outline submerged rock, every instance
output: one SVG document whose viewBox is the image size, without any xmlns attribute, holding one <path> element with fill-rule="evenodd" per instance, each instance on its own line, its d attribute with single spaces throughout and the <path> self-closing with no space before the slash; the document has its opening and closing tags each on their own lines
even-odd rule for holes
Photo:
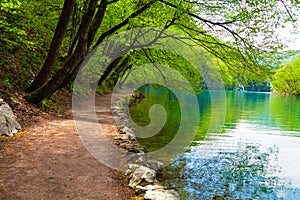
<svg viewBox="0 0 300 200">
<path fill-rule="evenodd" d="M 13 113 L 13 112 L 9 105 L 2 100 L 4 99 L 0 99 L 0 135 L 12 136 L 14 134 L 21 130 L 21 127 L 17 120 L 17 119 Z"/>
</svg>

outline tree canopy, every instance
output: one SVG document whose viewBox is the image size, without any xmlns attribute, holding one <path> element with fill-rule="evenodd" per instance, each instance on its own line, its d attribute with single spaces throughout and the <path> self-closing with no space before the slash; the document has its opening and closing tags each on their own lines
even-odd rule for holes
<svg viewBox="0 0 300 200">
<path fill-rule="evenodd" d="M 0 28 L 4 35 L 0 41 L 6 58 L 14 55 L 19 52 L 26 55 L 33 55 L 37 59 L 33 63 L 40 66 L 27 74 L 25 78 L 34 79 L 27 89 L 27 100 L 36 104 L 57 90 L 68 85 L 73 81 L 79 69 L 81 64 L 91 51 L 108 38 L 121 32 L 135 28 L 152 27 L 177 31 L 189 38 L 191 44 L 202 48 L 214 61 L 228 82 L 241 75 L 257 77 L 266 74 L 271 66 L 260 61 L 284 46 L 276 36 L 276 30 L 288 22 L 295 22 L 298 16 L 299 2 L 292 0 L 273 0 L 269 1 L 261 0 L 245 1 L 233 0 L 229 1 L 213 0 L 190 1 L 182 0 L 68 0 L 49 3 L 32 0 L 26 2 L 5 0 L 0 3 L 1 7 Z M 168 60 L 184 74 L 189 74 L 194 70 L 177 63 L 182 63 L 178 57 L 169 53 L 152 50 L 143 47 L 133 52 L 129 52 L 113 62 L 103 73 L 99 85 L 104 84 L 109 80 L 113 80 L 112 85 L 116 83 L 119 78 L 127 73 L 143 60 L 151 60 L 155 62 L 163 62 Z M 28 57 L 23 62 L 32 62 Z M 7 64 L 1 60 L 1 64 Z"/>
<path fill-rule="evenodd" d="M 287 63 L 282 67 L 276 70 L 275 74 L 273 75 L 272 82 L 272 87 L 276 93 L 287 95 L 300 95 L 300 76 L 299 78 L 300 70 L 300 59 L 298 58 Z"/>
</svg>

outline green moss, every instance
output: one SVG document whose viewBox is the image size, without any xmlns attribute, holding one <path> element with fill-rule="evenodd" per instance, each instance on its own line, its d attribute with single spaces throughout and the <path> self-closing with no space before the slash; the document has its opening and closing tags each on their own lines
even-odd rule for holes
<svg viewBox="0 0 300 200">
<path fill-rule="evenodd" d="M 4 116 L 6 123 L 9 124 L 11 122 L 9 117 L 8 116 Z"/>
</svg>

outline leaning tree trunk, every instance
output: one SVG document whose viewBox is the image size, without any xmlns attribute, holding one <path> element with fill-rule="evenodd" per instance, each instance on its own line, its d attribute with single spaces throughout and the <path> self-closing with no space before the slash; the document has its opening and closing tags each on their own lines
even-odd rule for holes
<svg viewBox="0 0 300 200">
<path fill-rule="evenodd" d="M 102 22 L 107 8 L 108 2 L 107 0 L 101 0 L 101 2 L 98 9 L 96 14 L 90 27 L 90 29 L 88 35 L 87 47 L 88 49 L 89 50 L 94 40 L 94 38 Z M 81 64 L 84 61 L 82 60 L 70 73 L 63 81 L 60 86 L 59 88 L 61 88 L 65 87 L 70 83 L 74 81 L 80 68 Z M 72 44 L 72 46 L 74 45 L 76 44 Z M 73 51 L 71 50 L 71 51 L 69 53 Z M 72 49 L 72 47 L 70 48 Z"/>
<path fill-rule="evenodd" d="M 103 20 L 103 18 L 107 8 L 107 5 L 110 3 L 106 0 L 102 0 L 99 6 L 99 8 L 94 18 L 89 31 L 87 45 L 88 51 L 92 45 L 95 36 Z M 127 18 L 118 24 L 107 31 L 101 34 L 93 48 L 96 48 L 104 39 L 112 34 L 129 23 L 129 19 L 133 18 L 137 16 L 150 7 L 156 0 L 152 0 L 147 4 L 143 6 L 135 12 L 133 13 Z M 77 74 L 80 68 L 80 64 L 84 61 L 82 60 L 65 78 L 62 82 L 59 88 L 62 88 L 66 86 L 71 82 L 75 80 Z M 106 71 L 109 73 L 103 72 L 105 73 L 100 79 L 99 83 L 103 82 L 105 78 L 107 78 L 114 66 L 115 68 L 114 64 L 118 64 L 115 62 L 110 65 Z M 72 53 L 73 46 L 76 44 L 76 41 L 73 41 L 70 52 L 68 53 Z"/>
<path fill-rule="evenodd" d="M 74 51 L 71 50 L 68 58 L 63 65 L 61 69 L 56 72 L 50 79 L 39 88 L 35 91 L 26 96 L 27 101 L 34 103 L 38 103 L 45 98 L 51 95 L 58 89 L 61 87 L 62 83 L 67 84 L 64 80 L 68 80 L 67 77 L 72 77 L 71 75 L 76 72 L 77 72 L 81 62 L 83 61 L 85 56 L 88 51 L 88 47 L 92 44 L 93 38 L 96 32 L 94 32 L 99 24 L 99 21 L 93 21 L 93 17 L 96 9 L 98 0 L 88 0 L 89 6 L 88 11 L 84 12 L 78 32 L 78 40 L 77 45 Z M 103 33 L 97 41 L 96 45 L 100 43 L 108 36 L 114 33 L 121 28 L 128 24 L 131 19 L 137 16 L 149 8 L 149 7 L 158 0 L 151 0 L 150 2 L 144 5 L 139 9 L 137 10 L 124 20 L 109 30 Z M 105 6 L 110 3 L 115 1 L 108 2 L 104 1 L 102 2 L 106 2 Z M 106 7 L 100 7 L 101 8 L 104 12 L 106 9 Z M 102 20 L 99 12 L 99 15 L 96 14 L 100 20 Z"/>
<path fill-rule="evenodd" d="M 63 65 L 60 70 L 59 70 L 43 85 L 40 88 L 26 96 L 26 100 L 33 103 L 38 103 L 55 92 L 58 89 L 62 82 L 73 70 L 84 58 L 87 51 L 88 32 L 96 9 L 98 0 L 90 0 L 89 2 L 89 6 L 87 11 L 82 18 L 82 21 L 80 27 L 80 31 L 79 40 L 76 48 L 73 54 L 67 59 Z"/>
<path fill-rule="evenodd" d="M 84 56 L 81 52 L 77 52 L 81 50 L 78 49 L 65 63 L 60 70 L 59 70 L 52 76 L 50 80 L 37 90 L 31 93 L 27 96 L 26 97 L 26 101 L 34 103 L 38 103 L 56 91 L 66 76 L 72 69 L 72 67 L 77 65 L 83 57 Z M 82 51 L 86 50 L 83 48 L 81 48 Z"/>
<path fill-rule="evenodd" d="M 111 64 L 114 64 L 113 68 L 111 68 L 109 67 L 111 66 L 107 67 L 111 69 L 109 70 L 104 71 L 104 72 L 98 83 L 98 85 L 100 85 L 105 81 L 109 79 L 114 79 L 114 85 L 116 85 L 118 80 L 119 80 L 121 73 L 124 70 L 128 67 L 128 64 L 130 60 L 130 56 L 128 54 L 123 60 L 119 59 L 120 60 L 116 63 L 115 64 L 113 63 Z"/>
<path fill-rule="evenodd" d="M 75 5 L 75 0 L 65 0 L 59 20 L 55 30 L 54 36 L 53 36 L 49 51 L 46 59 L 39 73 L 35 78 L 31 85 L 25 90 L 28 92 L 32 92 L 36 90 L 40 87 L 47 81 L 51 74 L 53 68 L 58 58 L 59 54 L 59 50 L 62 43 L 62 41 L 67 30 L 67 26 L 73 9 Z"/>
<path fill-rule="evenodd" d="M 99 6 L 98 10 L 93 20 L 93 23 L 91 25 L 88 37 L 88 40 L 87 44 L 88 50 L 92 44 L 94 40 L 94 38 L 99 28 L 102 23 L 104 16 L 105 13 L 107 8 L 108 2 L 107 0 L 101 0 L 101 2 Z"/>
<path fill-rule="evenodd" d="M 77 75 L 81 65 L 84 60 L 84 56 L 82 60 L 80 60 L 80 61 L 77 65 L 77 66 L 72 69 L 64 79 L 61 83 L 58 89 L 61 89 L 68 86 L 70 83 L 74 81 Z"/>
</svg>

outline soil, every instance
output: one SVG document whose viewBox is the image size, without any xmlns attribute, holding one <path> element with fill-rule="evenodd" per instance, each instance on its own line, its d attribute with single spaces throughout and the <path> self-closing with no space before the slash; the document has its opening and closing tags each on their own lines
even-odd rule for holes
<svg viewBox="0 0 300 200">
<path fill-rule="evenodd" d="M 98 199 L 102 200 L 111 199 L 133 199 L 133 194 L 128 185 L 128 181 L 121 171 L 119 172 L 108 167 L 96 160 L 84 147 L 78 135 L 71 115 L 70 106 L 70 98 L 64 101 L 63 114 L 60 116 L 43 112 L 39 108 L 21 101 L 14 109 L 23 127 L 23 132 L 11 138 L 0 138 L 0 199 Z M 106 135 L 112 140 L 117 131 L 110 109 L 110 95 L 96 97 L 97 102 L 101 102 L 101 107 L 97 106 L 97 113 L 100 124 Z"/>
</svg>

